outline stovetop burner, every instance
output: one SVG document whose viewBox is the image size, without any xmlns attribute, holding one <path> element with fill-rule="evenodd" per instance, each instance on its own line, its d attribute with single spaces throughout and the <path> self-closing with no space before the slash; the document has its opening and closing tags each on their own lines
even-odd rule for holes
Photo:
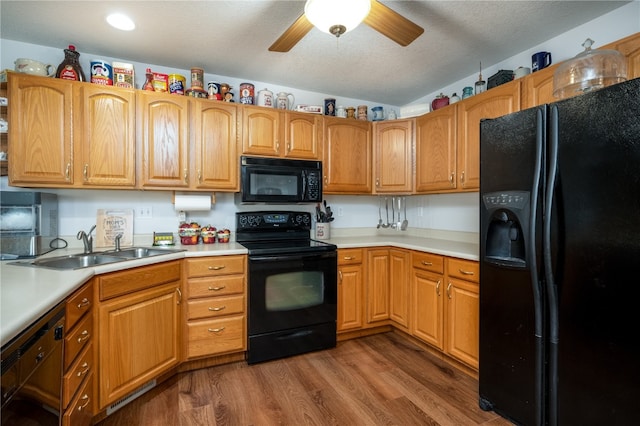
<svg viewBox="0 0 640 426">
<path fill-rule="evenodd" d="M 311 223 L 311 214 L 306 212 L 284 211 L 260 211 L 258 212 L 236 212 L 236 241 L 248 249 L 250 255 L 263 254 L 279 254 L 303 252 L 318 252 L 335 250 L 338 248 L 333 244 L 310 239 Z"/>
</svg>

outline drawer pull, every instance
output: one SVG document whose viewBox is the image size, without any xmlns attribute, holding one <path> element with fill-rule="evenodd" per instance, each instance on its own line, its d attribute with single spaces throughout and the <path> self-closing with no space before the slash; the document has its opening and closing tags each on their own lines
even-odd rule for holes
<svg viewBox="0 0 640 426">
<path fill-rule="evenodd" d="M 84 330 L 81 334 L 81 336 L 77 338 L 78 343 L 81 343 L 86 340 L 90 337 L 88 330 Z"/>
<path fill-rule="evenodd" d="M 224 331 L 225 327 L 222 327 L 218 328 L 208 328 L 209 333 L 210 332 L 219 333 L 223 331 Z"/>
<path fill-rule="evenodd" d="M 343 259 L 346 260 L 353 260 L 356 258 L 353 256 L 344 256 Z"/>
<path fill-rule="evenodd" d="M 465 271 L 461 269 L 458 269 L 459 272 L 464 275 L 474 275 L 474 272 L 472 271 Z"/>
<path fill-rule="evenodd" d="M 223 265 L 221 266 L 209 266 L 208 269 L 211 270 L 221 270 L 225 268 L 225 266 Z"/>
<path fill-rule="evenodd" d="M 433 266 L 433 263 L 432 262 L 422 261 L 421 260 L 421 264 L 425 266 Z"/>
<path fill-rule="evenodd" d="M 213 287 L 209 286 L 208 289 L 210 291 L 218 291 L 223 290 L 226 286 Z"/>
<path fill-rule="evenodd" d="M 78 302 L 77 308 L 80 309 L 81 309 L 90 305 L 91 302 L 87 298 L 83 298 L 81 302 L 79 304 Z"/>
<path fill-rule="evenodd" d="M 82 411 L 85 407 L 87 407 L 90 401 L 88 394 L 84 394 L 80 399 L 82 400 L 86 400 L 86 401 L 83 405 L 79 406 L 78 407 L 78 411 Z"/>
<path fill-rule="evenodd" d="M 218 312 L 223 310 L 227 307 L 226 306 L 223 306 L 219 307 L 209 307 L 208 310 L 214 312 Z"/>
<path fill-rule="evenodd" d="M 89 370 L 90 368 L 87 362 L 84 362 L 81 367 L 84 369 L 80 371 L 78 371 L 77 376 L 79 377 L 86 374 Z"/>
</svg>

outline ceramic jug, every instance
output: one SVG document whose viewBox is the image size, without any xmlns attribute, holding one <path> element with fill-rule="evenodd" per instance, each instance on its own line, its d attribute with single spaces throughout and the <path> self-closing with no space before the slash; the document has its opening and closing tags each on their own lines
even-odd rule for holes
<svg viewBox="0 0 640 426">
<path fill-rule="evenodd" d="M 295 98 L 293 94 L 284 92 L 280 92 L 277 96 L 276 101 L 276 107 L 279 109 L 283 109 L 288 110 L 293 109 L 295 101 Z"/>
<path fill-rule="evenodd" d="M 265 88 L 265 89 L 258 91 L 257 97 L 257 101 L 256 105 L 265 107 L 269 107 L 273 108 L 274 107 L 274 103 L 273 92 L 272 92 Z"/>
<path fill-rule="evenodd" d="M 42 76 L 51 77 L 55 75 L 56 69 L 53 65 L 49 64 L 45 64 L 41 62 L 26 58 L 19 58 L 14 62 L 15 66 L 15 71 L 30 74 Z"/>
</svg>

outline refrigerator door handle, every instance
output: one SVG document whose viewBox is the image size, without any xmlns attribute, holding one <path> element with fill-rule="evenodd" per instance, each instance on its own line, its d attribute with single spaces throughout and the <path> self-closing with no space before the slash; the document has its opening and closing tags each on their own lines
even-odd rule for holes
<svg viewBox="0 0 640 426">
<path fill-rule="evenodd" d="M 559 329 L 559 316 L 557 298 L 557 289 L 552 268 L 551 237 L 551 226 L 555 187 L 558 170 L 559 114 L 557 105 L 551 105 L 549 117 L 548 170 L 547 184 L 545 190 L 544 222 L 543 231 L 543 248 L 546 294 L 548 303 L 549 323 L 548 378 L 548 426 L 556 426 L 558 419 L 558 351 Z"/>
</svg>

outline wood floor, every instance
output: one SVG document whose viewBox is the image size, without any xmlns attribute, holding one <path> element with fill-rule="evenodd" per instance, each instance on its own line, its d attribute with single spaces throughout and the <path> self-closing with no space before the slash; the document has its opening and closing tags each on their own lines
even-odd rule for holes
<svg viewBox="0 0 640 426">
<path fill-rule="evenodd" d="M 101 422 L 100 426 L 123 425 L 159 425 L 163 426 L 228 425 L 478 425 L 504 426 L 512 424 L 491 412 L 484 412 L 478 407 L 477 381 L 416 346 L 404 336 L 391 332 L 338 343 L 336 348 L 249 366 L 244 362 L 208 368 L 178 375 L 125 406 Z"/>
</svg>

